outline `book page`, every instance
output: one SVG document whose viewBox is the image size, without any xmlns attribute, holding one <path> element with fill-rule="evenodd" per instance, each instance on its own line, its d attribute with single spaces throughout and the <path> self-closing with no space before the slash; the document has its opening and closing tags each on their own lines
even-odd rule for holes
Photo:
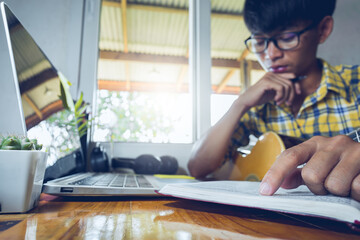
<svg viewBox="0 0 360 240">
<path fill-rule="evenodd" d="M 305 186 L 299 186 L 298 188 L 289 190 L 284 189 L 280 189 L 272 196 L 264 196 L 259 194 L 259 188 L 260 182 L 234 181 L 209 181 L 207 182 L 176 184 L 169 184 L 160 190 L 159 193 L 171 196 L 208 202 L 265 209 L 284 212 L 327 218 L 354 223 L 360 219 L 360 203 L 348 197 L 340 197 L 332 195 L 315 195 Z"/>
<path fill-rule="evenodd" d="M 271 198 L 280 198 L 313 201 L 317 201 L 331 203 L 335 203 L 347 205 L 351 205 L 359 209 L 360 209 L 360 203 L 348 197 L 340 197 L 329 194 L 327 195 L 316 195 L 311 192 L 307 187 L 303 185 L 295 189 L 284 189 L 280 188 Z M 197 189 L 211 190 L 212 191 L 216 190 L 218 192 L 236 193 L 262 197 L 269 197 L 267 196 L 263 196 L 259 194 L 259 182 L 235 181 L 213 181 L 207 182 L 194 183 L 188 186 L 189 187 Z"/>
</svg>

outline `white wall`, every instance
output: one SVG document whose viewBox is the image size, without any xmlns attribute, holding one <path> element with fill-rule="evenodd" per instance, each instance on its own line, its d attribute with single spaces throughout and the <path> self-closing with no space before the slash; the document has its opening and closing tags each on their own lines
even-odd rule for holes
<svg viewBox="0 0 360 240">
<path fill-rule="evenodd" d="M 337 0 L 337 7 L 334 13 L 334 29 L 328 40 L 324 44 L 320 46 L 318 56 L 323 58 L 328 61 L 333 65 L 342 64 L 348 64 L 352 65 L 356 64 L 360 64 L 360 45 L 359 41 L 360 37 L 360 0 Z"/>
<path fill-rule="evenodd" d="M 80 52 L 83 14 L 83 8 L 84 0 L 4 0 L 12 11 L 18 18 L 56 68 L 64 74 L 72 83 L 71 92 L 74 98 L 76 96 L 79 73 Z"/>
</svg>

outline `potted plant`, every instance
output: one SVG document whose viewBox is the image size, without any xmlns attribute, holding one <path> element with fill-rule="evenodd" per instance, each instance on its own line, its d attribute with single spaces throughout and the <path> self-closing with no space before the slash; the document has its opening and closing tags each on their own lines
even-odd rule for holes
<svg viewBox="0 0 360 240">
<path fill-rule="evenodd" d="M 38 205 L 40 195 L 46 166 L 47 152 L 41 151 L 42 145 L 39 145 L 35 139 L 30 139 L 20 136 L 8 135 L 10 136 L 0 136 L 0 213 L 6 213 L 25 212 Z"/>
</svg>

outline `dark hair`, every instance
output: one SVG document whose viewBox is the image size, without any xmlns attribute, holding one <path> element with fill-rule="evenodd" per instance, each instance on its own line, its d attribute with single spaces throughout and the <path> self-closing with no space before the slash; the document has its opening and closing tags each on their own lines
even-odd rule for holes
<svg viewBox="0 0 360 240">
<path fill-rule="evenodd" d="M 317 24 L 326 16 L 333 14 L 337 0 L 246 0 L 244 7 L 244 16 L 245 22 L 250 32 L 254 33 L 258 32 L 265 33 L 270 33 L 276 30 L 283 30 L 301 23 L 306 22 Z"/>
</svg>

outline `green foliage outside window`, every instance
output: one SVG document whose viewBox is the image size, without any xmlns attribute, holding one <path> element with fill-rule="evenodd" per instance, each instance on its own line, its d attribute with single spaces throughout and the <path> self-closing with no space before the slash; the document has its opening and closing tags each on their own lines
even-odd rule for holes
<svg viewBox="0 0 360 240">
<path fill-rule="evenodd" d="M 151 142 L 155 139 L 160 139 L 161 142 L 168 142 L 168 135 L 174 130 L 173 121 L 177 121 L 170 114 L 166 114 L 156 102 L 156 93 L 121 92 L 103 90 L 99 91 L 96 119 L 97 119 L 95 127 L 102 132 L 102 138 L 106 141 L 146 142 Z"/>
</svg>

